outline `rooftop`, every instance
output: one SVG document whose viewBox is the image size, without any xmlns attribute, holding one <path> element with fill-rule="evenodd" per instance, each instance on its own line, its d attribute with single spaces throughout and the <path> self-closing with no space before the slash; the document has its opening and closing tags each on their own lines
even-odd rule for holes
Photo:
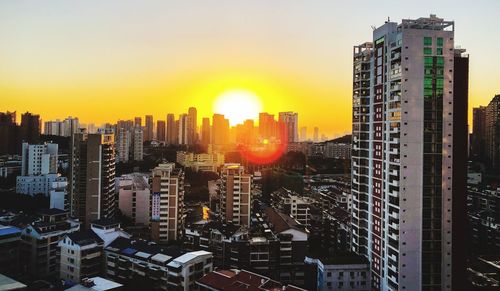
<svg viewBox="0 0 500 291">
<path fill-rule="evenodd" d="M 6 226 L 0 225 L 0 237 L 18 233 L 19 234 L 21 233 L 21 229 L 20 229 L 16 227 L 10 226 Z"/>
<path fill-rule="evenodd" d="M 27 286 L 11 278 L 4 275 L 0 274 L 0 290 L 12 290 L 23 289 L 27 287 Z"/>
</svg>

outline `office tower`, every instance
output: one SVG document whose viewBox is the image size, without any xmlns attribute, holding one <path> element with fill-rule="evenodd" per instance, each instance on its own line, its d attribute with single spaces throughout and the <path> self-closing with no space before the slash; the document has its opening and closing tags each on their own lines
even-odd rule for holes
<svg viewBox="0 0 500 291">
<path fill-rule="evenodd" d="M 497 171 L 500 167 L 500 94 L 495 96 L 490 102 L 486 108 L 485 113 L 485 156 L 487 163 L 488 168 L 493 172 Z"/>
<path fill-rule="evenodd" d="M 132 149 L 130 150 L 132 157 L 133 161 L 142 161 L 143 159 L 143 137 L 144 137 L 142 128 L 136 125 L 133 129 L 132 134 L 132 138 L 131 145 Z"/>
<path fill-rule="evenodd" d="M 320 141 L 319 140 L 319 129 L 318 127 L 314 127 L 313 137 L 313 141 L 316 142 Z"/>
<path fill-rule="evenodd" d="M 93 134 L 79 133 L 73 135 L 71 142 L 69 183 L 71 215 L 79 219 L 85 228 L 89 228 L 91 221 L 103 218 L 113 218 L 115 214 L 116 203 L 115 184 L 115 146 L 113 134 Z"/>
<path fill-rule="evenodd" d="M 267 112 L 261 112 L 263 113 L 259 113 L 259 134 L 261 139 L 270 139 L 275 138 L 278 136 L 277 132 L 277 128 L 278 128 L 276 120 L 274 119 L 274 115 L 266 113 Z"/>
<path fill-rule="evenodd" d="M 196 108 L 192 107 L 191 106 L 188 110 L 188 114 L 187 127 L 188 131 L 187 134 L 188 138 L 187 140 L 187 144 L 191 145 L 196 143 L 197 141 L 197 112 Z"/>
<path fill-rule="evenodd" d="M 179 145 L 187 145 L 189 141 L 188 138 L 189 131 L 188 124 L 188 115 L 186 114 L 181 114 L 180 116 L 179 114 L 178 127 L 178 131 L 177 129 L 178 135 L 177 140 Z"/>
<path fill-rule="evenodd" d="M 290 112 L 280 112 L 279 115 L 279 120 L 280 126 L 284 127 L 284 129 L 286 133 L 287 139 L 286 143 L 291 143 L 298 142 L 298 113 Z"/>
<path fill-rule="evenodd" d="M 354 47 L 353 72 L 353 121 L 352 184 L 353 205 L 352 216 L 352 250 L 366 257 L 371 263 L 372 288 L 376 290 L 455 290 L 460 288 L 465 277 L 464 261 L 465 189 L 466 151 L 467 137 L 468 57 L 463 54 L 464 50 L 454 51 L 454 23 L 432 15 L 428 18 L 406 19 L 400 23 L 388 22 L 373 31 L 373 42 Z"/>
<path fill-rule="evenodd" d="M 485 154 L 486 125 L 486 106 L 480 106 L 473 109 L 473 128 L 471 144 L 471 155 L 475 158 L 480 160 L 484 160 Z"/>
<path fill-rule="evenodd" d="M 177 130 L 175 118 L 174 114 L 167 114 L 166 133 L 166 143 L 169 144 L 174 144 L 176 143 L 177 135 Z"/>
<path fill-rule="evenodd" d="M 307 127 L 301 127 L 300 131 L 300 135 L 299 140 L 302 141 L 307 141 Z"/>
<path fill-rule="evenodd" d="M 116 162 L 128 162 L 129 160 L 131 144 L 131 135 L 130 131 L 122 127 L 118 128 L 118 126 L 117 125 L 116 136 Z"/>
<path fill-rule="evenodd" d="M 119 208 L 122 214 L 132 219 L 132 222 L 136 225 L 149 225 L 150 217 L 150 201 L 151 195 L 148 180 L 148 175 L 137 173 L 130 174 L 124 175 L 115 179 L 118 186 L 118 194 Z"/>
<path fill-rule="evenodd" d="M 142 127 L 142 118 L 140 117 L 135 117 L 134 120 L 134 126 Z"/>
<path fill-rule="evenodd" d="M 252 176 L 244 172 L 244 167 L 239 164 L 233 163 L 226 163 L 221 170 L 221 175 L 222 183 L 220 189 L 220 206 L 222 218 L 225 222 L 230 222 L 236 225 L 246 226 L 250 226 L 251 195 L 252 183 Z"/>
<path fill-rule="evenodd" d="M 174 241 L 181 238 L 184 228 L 184 172 L 179 168 L 175 168 L 175 163 L 168 163 L 164 164 L 160 164 L 153 169 L 150 181 L 152 194 L 151 199 L 151 236 L 154 241 L 163 242 Z"/>
<path fill-rule="evenodd" d="M 212 144 L 217 145 L 225 145 L 229 143 L 229 120 L 225 119 L 224 115 L 220 114 L 215 114 L 213 115 L 212 124 Z"/>
<path fill-rule="evenodd" d="M 146 115 L 145 118 L 144 137 L 144 141 L 152 141 L 154 138 L 154 125 L 153 116 L 151 115 Z"/>
<path fill-rule="evenodd" d="M 157 129 L 156 134 L 158 143 L 159 142 L 165 142 L 166 136 L 166 124 L 164 120 L 158 120 L 157 123 Z"/>
<path fill-rule="evenodd" d="M 27 112 L 21 115 L 20 133 L 22 141 L 30 143 L 38 143 L 40 139 L 40 116 Z"/>
<path fill-rule="evenodd" d="M 16 178 L 16 192 L 20 194 L 31 195 L 43 194 L 45 196 L 49 196 L 49 195 L 53 189 L 53 182 L 58 181 L 56 180 L 66 181 L 66 178 L 61 177 L 57 174 L 58 166 L 58 145 L 50 143 L 42 144 L 34 144 L 22 143 L 22 158 L 21 175 Z"/>
<path fill-rule="evenodd" d="M 211 138 L 211 137 L 210 118 L 204 118 L 202 119 L 201 138 L 201 144 L 206 145 L 210 144 Z"/>
</svg>

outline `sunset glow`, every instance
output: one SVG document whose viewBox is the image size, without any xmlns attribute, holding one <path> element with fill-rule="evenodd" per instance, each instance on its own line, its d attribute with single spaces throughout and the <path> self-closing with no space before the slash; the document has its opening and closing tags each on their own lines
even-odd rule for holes
<svg viewBox="0 0 500 291">
<path fill-rule="evenodd" d="M 251 92 L 246 90 L 229 90 L 218 96 L 214 103 L 214 113 L 222 114 L 229 119 L 231 125 L 242 124 L 246 119 L 258 120 L 258 113 L 262 111 L 262 105 L 258 96 Z"/>
</svg>

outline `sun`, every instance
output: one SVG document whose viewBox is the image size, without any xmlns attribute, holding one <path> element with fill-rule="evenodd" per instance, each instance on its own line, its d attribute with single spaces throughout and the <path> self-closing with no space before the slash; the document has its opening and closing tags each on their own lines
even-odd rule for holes
<svg viewBox="0 0 500 291">
<path fill-rule="evenodd" d="M 213 107 L 214 113 L 223 114 L 229 121 L 231 126 L 238 124 L 242 124 L 245 120 L 250 119 L 254 120 L 258 119 L 259 113 L 262 109 L 262 104 L 260 98 L 252 92 L 247 90 L 237 89 L 239 90 L 231 90 L 225 91 L 218 96 L 215 101 Z"/>
</svg>

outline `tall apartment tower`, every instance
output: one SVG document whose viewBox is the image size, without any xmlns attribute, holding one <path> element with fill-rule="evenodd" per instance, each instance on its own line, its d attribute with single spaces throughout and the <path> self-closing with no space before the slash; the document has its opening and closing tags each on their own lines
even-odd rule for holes
<svg viewBox="0 0 500 291">
<path fill-rule="evenodd" d="M 201 144 L 206 145 L 210 144 L 211 138 L 211 137 L 210 118 L 204 118 L 202 119 L 201 136 Z"/>
<path fill-rule="evenodd" d="M 22 143 L 22 157 L 21 176 L 33 176 L 40 175 L 53 174 L 57 173 L 58 149 L 58 144 L 50 143 L 38 144 L 34 144 Z"/>
<path fill-rule="evenodd" d="M 115 181 L 115 147 L 113 134 L 93 134 L 79 133 L 73 135 L 71 140 L 70 167 L 69 188 L 70 192 L 69 196 L 70 202 L 71 216 L 78 218 L 83 224 L 85 228 L 90 228 L 90 222 L 94 220 L 105 218 L 113 218 L 115 213 L 116 204 Z"/>
<path fill-rule="evenodd" d="M 279 114 L 279 118 L 278 122 L 283 126 L 286 131 L 286 134 L 288 139 L 286 142 L 290 143 L 294 143 L 299 141 L 298 136 L 298 113 L 294 112 L 280 112 Z"/>
<path fill-rule="evenodd" d="M 124 128 L 117 128 L 116 133 L 116 161 L 119 162 L 127 162 L 129 161 L 130 151 L 131 135 L 130 131 L 129 131 Z"/>
<path fill-rule="evenodd" d="M 212 125 L 212 144 L 217 145 L 225 145 L 229 143 L 229 132 L 230 128 L 229 124 L 229 120 L 224 117 L 224 115 L 220 114 L 213 114 Z"/>
<path fill-rule="evenodd" d="M 497 172 L 500 168 L 500 95 L 496 95 L 489 103 L 485 110 L 485 153 L 487 164 L 489 168 L 492 172 Z"/>
<path fill-rule="evenodd" d="M 137 126 L 142 127 L 142 118 L 140 117 L 135 117 L 134 120 L 134 126 Z"/>
<path fill-rule="evenodd" d="M 152 141 L 154 138 L 154 123 L 153 116 L 151 115 L 146 115 L 145 118 L 144 137 L 144 141 Z"/>
<path fill-rule="evenodd" d="M 197 109 L 194 107 L 190 107 L 188 110 L 188 118 L 187 123 L 188 135 L 187 144 L 191 145 L 196 143 L 197 141 Z"/>
<path fill-rule="evenodd" d="M 184 230 L 184 223 L 185 219 L 184 210 L 184 172 L 179 168 L 175 168 L 175 163 L 167 163 L 165 164 L 160 164 L 152 170 L 152 174 L 150 179 L 152 195 L 151 200 L 151 234 L 153 241 L 162 242 L 174 241 L 180 239 Z"/>
<path fill-rule="evenodd" d="M 250 226 L 251 195 L 252 183 L 252 175 L 245 173 L 244 167 L 236 163 L 225 163 L 221 171 L 222 183 L 220 189 L 221 194 L 220 203 L 221 214 L 224 221 L 243 226 Z"/>
<path fill-rule="evenodd" d="M 475 158 L 480 160 L 484 160 L 485 154 L 485 149 L 486 127 L 486 106 L 481 106 L 473 109 L 473 129 L 471 141 L 471 155 Z"/>
<path fill-rule="evenodd" d="M 143 159 L 143 138 L 144 136 L 142 128 L 139 126 L 135 126 L 132 131 L 131 136 L 132 137 L 130 155 L 131 153 L 131 158 L 136 161 L 142 161 Z"/>
<path fill-rule="evenodd" d="M 178 135 L 177 140 L 179 145 L 185 145 L 189 144 L 189 124 L 188 120 L 189 118 L 188 114 L 182 114 L 179 116 L 178 125 Z"/>
<path fill-rule="evenodd" d="M 400 23 L 388 22 L 373 31 L 373 43 L 366 43 L 354 47 L 353 72 L 353 105 L 352 190 L 353 198 L 352 221 L 352 250 L 364 256 L 371 262 L 372 290 L 456 290 L 463 286 L 461 280 L 465 278 L 464 253 L 465 206 L 467 138 L 468 59 L 463 50 L 454 50 L 454 23 L 432 15 L 428 18 L 406 19 Z"/>
<path fill-rule="evenodd" d="M 176 144 L 177 131 L 175 118 L 174 114 L 167 114 L 166 131 L 166 143 L 169 144 Z"/>
<path fill-rule="evenodd" d="M 165 142 L 166 138 L 166 124 L 164 120 L 158 120 L 157 123 L 156 140 L 159 142 Z"/>
<path fill-rule="evenodd" d="M 29 143 L 38 143 L 40 140 L 41 125 L 40 116 L 27 112 L 23 114 L 22 113 L 21 118 L 20 131 L 22 140 Z"/>
</svg>

